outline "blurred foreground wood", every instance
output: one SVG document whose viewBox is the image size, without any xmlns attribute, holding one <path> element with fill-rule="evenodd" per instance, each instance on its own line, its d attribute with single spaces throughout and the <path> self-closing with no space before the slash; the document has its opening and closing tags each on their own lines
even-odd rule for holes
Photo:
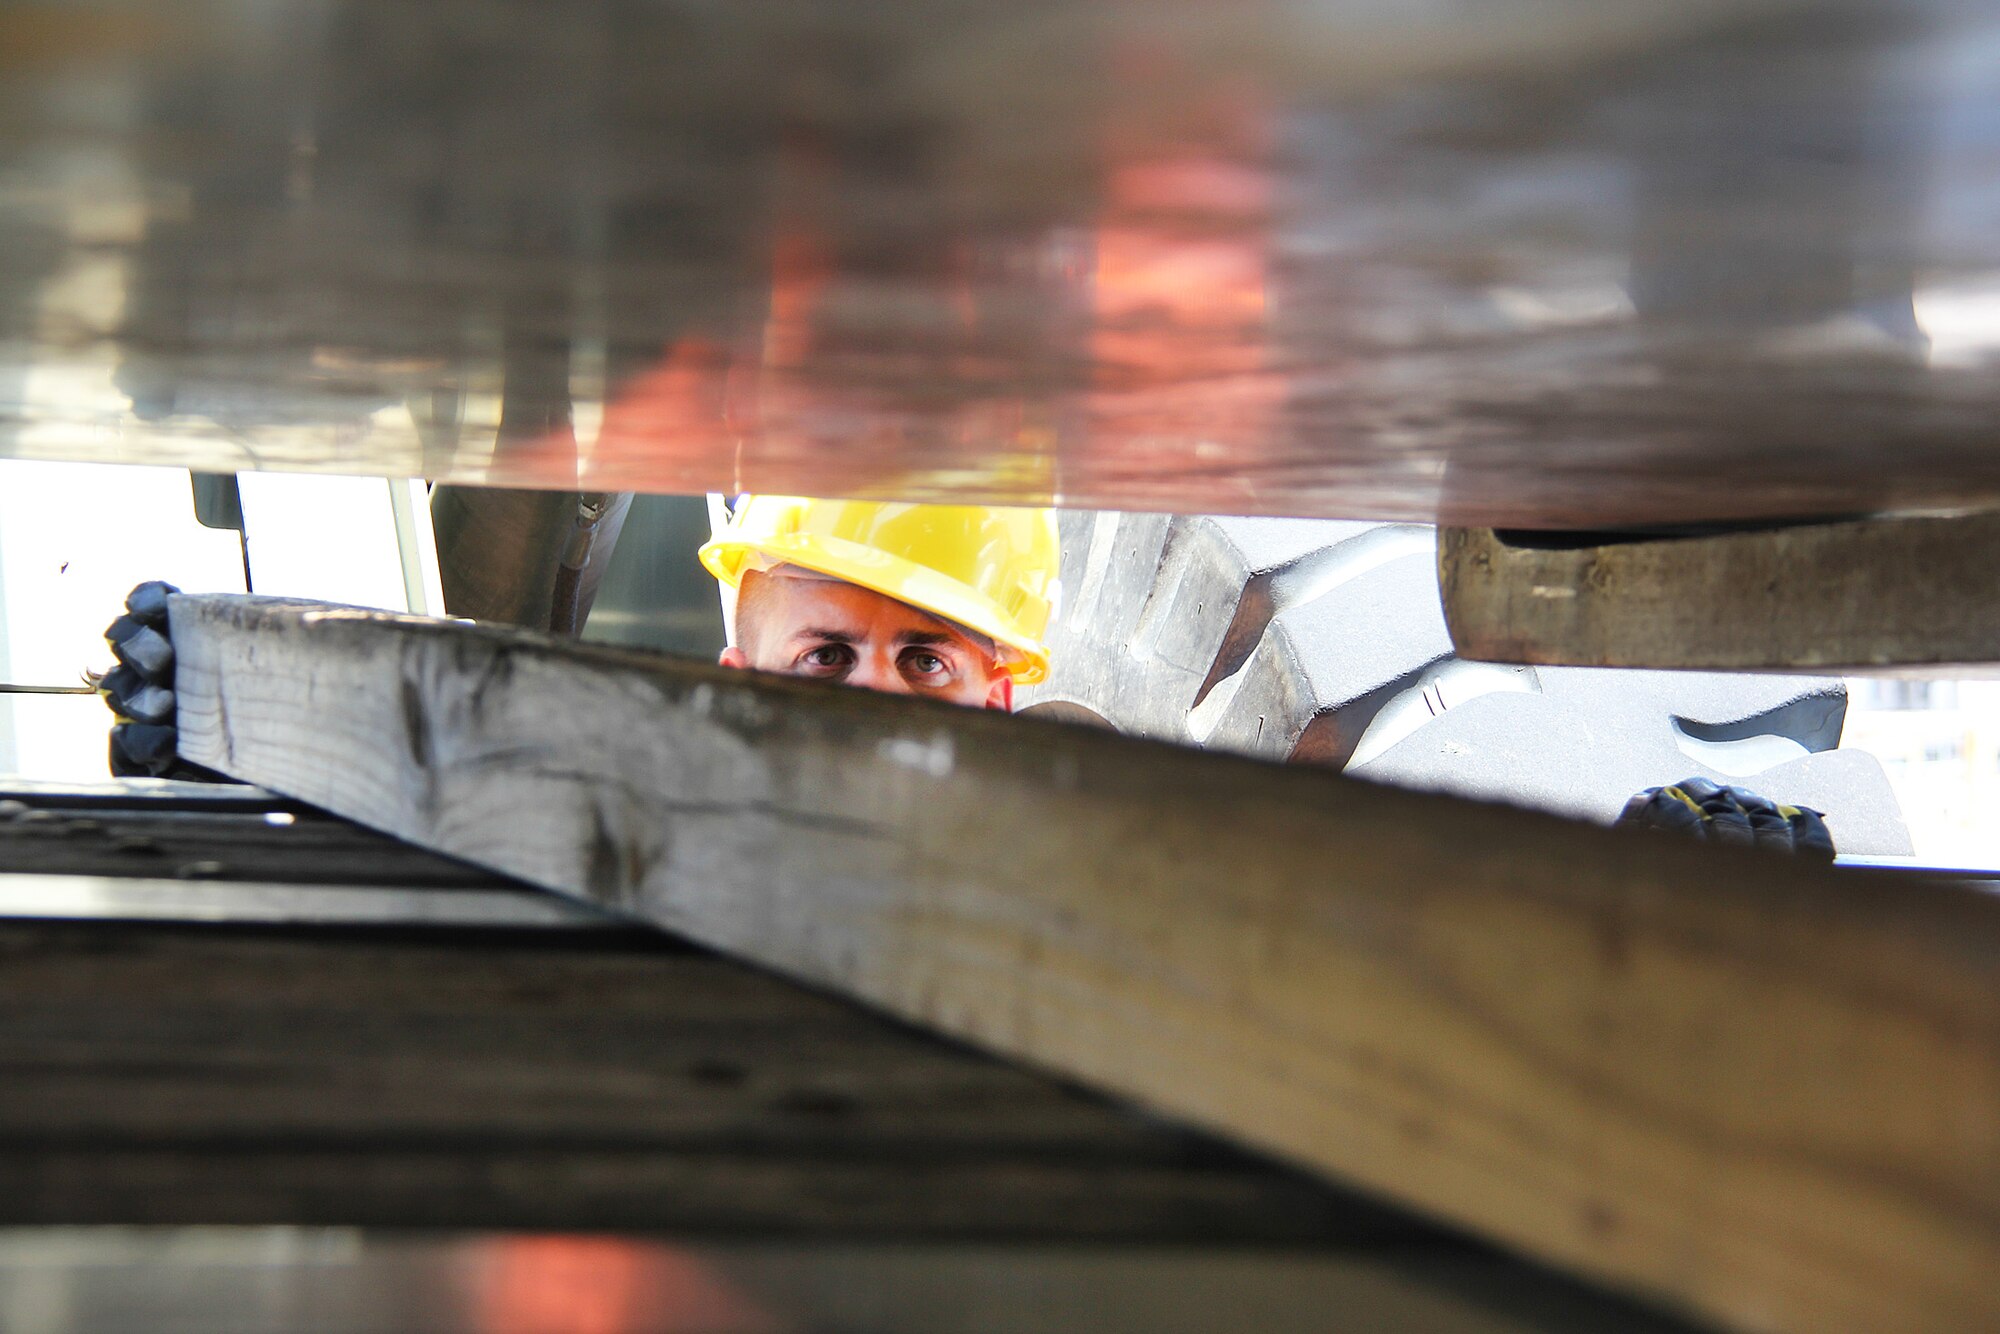
<svg viewBox="0 0 2000 1334">
<path fill-rule="evenodd" d="M 473 1334 L 539 1289 L 627 1334 L 823 1331 L 1200 1334 L 1223 1328 L 1368 1334 L 1675 1334 L 1686 1326 L 1395 1210 L 635 924 L 424 851 L 253 788 L 133 781 L 86 789 L 0 778 L 0 1326 L 28 1309 L 43 1333 Z M 377 901 L 367 918 L 321 912 L 326 893 Z M 207 867 L 198 879 L 158 878 L 191 855 Z M 695 1299 L 719 1286 L 741 1299 L 731 1311 Z"/>
<path fill-rule="evenodd" d="M 193 760 L 448 853 L 635 913 L 707 943 L 1379 1191 L 1542 1258 L 1752 1329 L 1966 1329 L 2000 1322 L 2000 1086 L 2000 899 L 1614 833 L 1543 817 L 1105 735 L 552 641 L 535 635 L 265 599 L 201 596 L 174 602 L 183 751 Z"/>
</svg>

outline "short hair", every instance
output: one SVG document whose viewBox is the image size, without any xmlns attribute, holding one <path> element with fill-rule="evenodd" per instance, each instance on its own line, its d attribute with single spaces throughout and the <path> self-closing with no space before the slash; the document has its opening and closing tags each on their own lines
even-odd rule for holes
<svg viewBox="0 0 2000 1334">
<path fill-rule="evenodd" d="M 766 620 L 769 603 L 764 594 L 763 584 L 765 576 L 761 570 L 744 570 L 738 586 L 734 617 L 735 644 L 748 650 L 755 642 Z"/>
</svg>

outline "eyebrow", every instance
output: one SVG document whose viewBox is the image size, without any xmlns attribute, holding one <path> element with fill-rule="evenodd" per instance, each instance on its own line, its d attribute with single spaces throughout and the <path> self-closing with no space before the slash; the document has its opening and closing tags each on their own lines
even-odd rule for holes
<svg viewBox="0 0 2000 1334">
<path fill-rule="evenodd" d="M 897 634 L 895 641 L 899 646 L 948 647 L 963 645 L 963 637 L 946 631 L 905 630 Z M 851 631 L 829 628 L 808 627 L 795 631 L 791 637 L 792 641 L 809 640 L 825 643 L 853 645 L 859 637 Z"/>
</svg>

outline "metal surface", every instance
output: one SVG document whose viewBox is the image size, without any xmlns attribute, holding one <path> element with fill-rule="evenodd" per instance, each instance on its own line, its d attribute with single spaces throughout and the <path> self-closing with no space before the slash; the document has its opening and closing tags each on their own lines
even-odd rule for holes
<svg viewBox="0 0 2000 1334">
<path fill-rule="evenodd" d="M 1990 891 L 2000 890 L 2000 869 L 1941 864 L 1916 857 L 1877 855 L 1841 854 L 1836 857 L 1836 863 L 1843 866 L 1893 871 L 1935 882 L 1951 882 L 1982 887 Z"/>
<path fill-rule="evenodd" d="M 1557 527 L 1999 504 L 2000 12 L 1966 0 L 1511 0 L 1474 6 L 1032 0 L 1028 3 L 703 5 L 602 0 L 551 8 L 473 1 L 105 4 L 0 11 L 0 454 L 410 474 L 567 490 L 761 489 Z"/>
<path fill-rule="evenodd" d="M 1016 697 L 1023 711 L 1103 722 L 1123 732 L 1281 760 L 1334 766 L 1358 778 L 1547 810 L 1611 825 L 1633 792 L 1693 776 L 1750 787 L 1767 798 L 1820 810 L 1841 849 L 1901 855 L 1913 844 L 1881 762 L 1861 750 L 1839 749 L 1847 700 L 1839 680 L 1798 676 L 1507 667 L 1457 657 L 1439 599 L 1437 535 L 1420 525 L 1066 512 L 1061 518 L 1065 602 L 1050 631 L 1051 677 Z"/>
<path fill-rule="evenodd" d="M 193 782 L 146 778 L 108 778 L 88 783 L 38 779 L 16 774 L 0 774 L 0 801 L 15 800 L 31 805 L 87 809 L 107 806 L 135 810 L 297 811 L 302 808 L 288 799 L 250 784 Z"/>
<path fill-rule="evenodd" d="M 0 874 L 0 918 L 411 926 L 415 927 L 620 928 L 627 923 L 604 911 L 531 888 L 478 890 L 370 885 L 345 886 L 233 882 L 92 875 Z"/>
<path fill-rule="evenodd" d="M 9 1334 L 468 1334 L 784 1334 L 813 1330 L 866 1330 L 884 1334 L 1205 1334 L 1221 1329 L 1382 1334 L 1522 1334 L 1540 1330 L 1669 1334 L 1689 1327 L 1595 1295 L 1492 1255 L 1170 1247 L 886 1246 L 766 1243 L 700 1244 L 601 1235 L 452 1233 L 426 1237 L 335 1229 L 166 1229 L 0 1231 L 0 1329 Z"/>
</svg>

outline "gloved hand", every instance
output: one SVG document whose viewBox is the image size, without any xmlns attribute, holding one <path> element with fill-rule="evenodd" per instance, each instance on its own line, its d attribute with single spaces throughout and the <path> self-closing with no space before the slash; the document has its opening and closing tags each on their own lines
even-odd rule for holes
<svg viewBox="0 0 2000 1334">
<path fill-rule="evenodd" d="M 1621 827 L 1683 831 L 1699 839 L 1724 844 L 1777 849 L 1831 861 L 1836 851 L 1821 812 L 1804 807 L 1780 805 L 1745 789 L 1720 785 L 1696 776 L 1668 786 L 1647 789 L 1631 798 L 1615 823 Z"/>
<path fill-rule="evenodd" d="M 187 777 L 210 778 L 179 760 L 175 725 L 174 652 L 168 633 L 167 598 L 179 589 L 155 580 L 136 587 L 125 602 L 127 613 L 110 624 L 105 636 L 120 664 L 98 681 L 98 687 L 110 708 L 125 721 L 112 727 L 110 737 L 110 768 L 113 776 Z"/>
</svg>

